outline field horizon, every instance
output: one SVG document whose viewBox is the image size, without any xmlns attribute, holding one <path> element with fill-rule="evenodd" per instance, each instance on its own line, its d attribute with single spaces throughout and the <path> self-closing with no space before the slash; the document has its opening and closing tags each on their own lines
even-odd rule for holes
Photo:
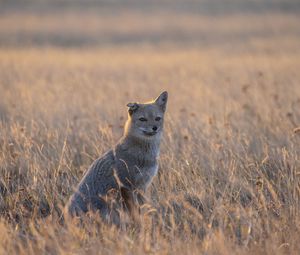
<svg viewBox="0 0 300 255">
<path fill-rule="evenodd" d="M 4 1 L 0 3 L 0 230 L 0 254 L 227 254 L 298 254 L 300 249 L 300 68 L 300 4 L 296 1 L 282 1 L 272 0 L 256 1 L 218 0 L 149 2 L 145 1 L 87 1 L 32 1 Z M 169 91 L 169 97 L 159 163 L 159 172 L 150 187 L 147 195 L 151 202 L 142 208 L 139 223 L 135 223 L 126 218 L 121 228 L 105 225 L 97 215 L 89 215 L 80 222 L 61 221 L 61 212 L 80 179 L 93 161 L 114 146 L 122 134 L 127 115 L 127 103 L 133 101 L 145 102 L 155 98 L 164 90 Z"/>
</svg>

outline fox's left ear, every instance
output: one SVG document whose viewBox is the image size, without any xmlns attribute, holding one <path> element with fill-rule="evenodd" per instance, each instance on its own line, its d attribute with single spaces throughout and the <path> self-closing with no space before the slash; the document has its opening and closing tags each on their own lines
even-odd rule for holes
<svg viewBox="0 0 300 255">
<path fill-rule="evenodd" d="M 166 109 L 167 102 L 168 98 L 168 93 L 169 92 L 165 91 L 161 93 L 159 97 L 155 100 L 155 103 L 160 106 L 163 111 L 167 110 Z"/>
<path fill-rule="evenodd" d="M 127 104 L 128 110 L 129 115 L 131 115 L 136 111 L 137 111 L 139 107 L 138 103 L 129 103 Z"/>
</svg>

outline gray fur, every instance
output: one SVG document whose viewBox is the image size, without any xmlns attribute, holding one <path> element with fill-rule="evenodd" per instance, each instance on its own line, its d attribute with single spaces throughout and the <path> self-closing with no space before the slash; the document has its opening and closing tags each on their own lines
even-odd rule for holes
<svg viewBox="0 0 300 255">
<path fill-rule="evenodd" d="M 153 178 L 157 173 L 160 141 L 163 128 L 163 119 L 167 101 L 167 92 L 163 92 L 155 101 L 145 104 L 134 103 L 136 109 L 132 110 L 132 105 L 128 104 L 128 119 L 125 126 L 124 135 L 115 147 L 96 160 L 94 162 L 85 174 L 70 199 L 67 205 L 67 210 L 68 214 L 73 216 L 88 212 L 90 210 L 95 211 L 99 211 L 104 219 L 108 219 L 111 212 L 111 207 L 108 201 L 109 194 L 112 190 L 116 191 L 118 202 L 124 201 L 127 207 L 131 207 L 134 201 L 129 201 L 135 192 L 142 194 L 146 191 Z M 155 131 L 152 130 L 156 127 Z"/>
</svg>

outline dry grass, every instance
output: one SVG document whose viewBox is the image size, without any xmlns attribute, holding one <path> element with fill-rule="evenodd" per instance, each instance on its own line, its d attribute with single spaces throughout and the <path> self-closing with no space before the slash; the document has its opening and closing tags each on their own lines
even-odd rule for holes
<svg viewBox="0 0 300 255">
<path fill-rule="evenodd" d="M 188 48 L 183 41 L 178 45 L 158 36 L 159 46 L 145 44 L 141 41 L 109 46 L 100 44 L 93 47 L 75 48 L 46 47 L 34 44 L 30 47 L 10 46 L 4 43 L 0 50 L 0 213 L 0 254 L 8 254 L 215 254 L 297 254 L 300 249 L 300 132 L 300 69 L 299 28 L 294 26 L 295 15 L 270 14 L 265 19 L 259 15 L 255 24 L 255 15 L 213 18 L 188 16 L 182 20 L 175 19 L 162 29 L 148 15 L 144 24 L 133 28 L 135 34 L 144 26 L 151 28 L 154 35 L 158 29 L 169 31 L 174 21 L 190 29 L 188 33 L 199 35 L 205 30 L 212 43 L 197 44 L 199 36 L 194 36 Z M 170 97 L 160 162 L 160 171 L 149 191 L 149 196 L 153 202 L 153 208 L 144 208 L 141 224 L 128 224 L 121 229 L 105 225 L 97 217 L 89 217 L 79 224 L 59 222 L 59 215 L 72 190 L 93 160 L 111 147 L 121 135 L 126 113 L 126 103 L 132 100 L 148 100 L 165 89 L 169 91 Z M 64 33 L 57 28 L 57 17 L 46 16 L 46 24 L 39 24 L 33 19 L 25 19 L 27 23 L 33 22 L 32 30 L 52 29 Z M 231 41 L 222 44 L 219 37 L 209 37 L 210 33 L 203 22 L 224 32 Z M 23 29 L 21 23 L 14 23 L 5 14 L 1 20 L 15 25 L 12 30 Z M 227 24 L 234 26 L 236 37 L 228 35 Z M 114 24 L 111 31 L 119 35 L 122 28 Z M 77 17 L 70 14 L 67 29 Z M 134 21 L 139 19 L 140 11 L 130 18 Z M 92 14 L 91 23 L 101 28 Z M 80 32 L 85 28 L 74 26 L 74 31 Z M 92 27 L 84 33 L 95 34 Z M 285 31 L 285 37 L 281 37 L 279 31 Z M 157 17 L 164 19 L 164 15 L 158 13 Z M 8 28 L 0 25 L 1 32 Z M 259 19 L 266 22 L 261 26 Z"/>
</svg>

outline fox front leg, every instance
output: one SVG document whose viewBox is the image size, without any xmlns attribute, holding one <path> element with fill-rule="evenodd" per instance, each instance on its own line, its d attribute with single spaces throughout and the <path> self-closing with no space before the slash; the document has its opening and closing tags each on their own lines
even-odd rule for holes
<svg viewBox="0 0 300 255">
<path fill-rule="evenodd" d="M 120 189 L 123 202 L 124 206 L 128 211 L 132 218 L 136 221 L 138 220 L 138 210 L 135 198 L 134 193 L 133 191 L 127 188 L 123 187 Z"/>
<path fill-rule="evenodd" d="M 139 206 L 143 206 L 144 204 L 148 203 L 148 199 L 143 195 L 145 194 L 140 191 L 136 191 L 136 198 L 139 205 Z"/>
</svg>

